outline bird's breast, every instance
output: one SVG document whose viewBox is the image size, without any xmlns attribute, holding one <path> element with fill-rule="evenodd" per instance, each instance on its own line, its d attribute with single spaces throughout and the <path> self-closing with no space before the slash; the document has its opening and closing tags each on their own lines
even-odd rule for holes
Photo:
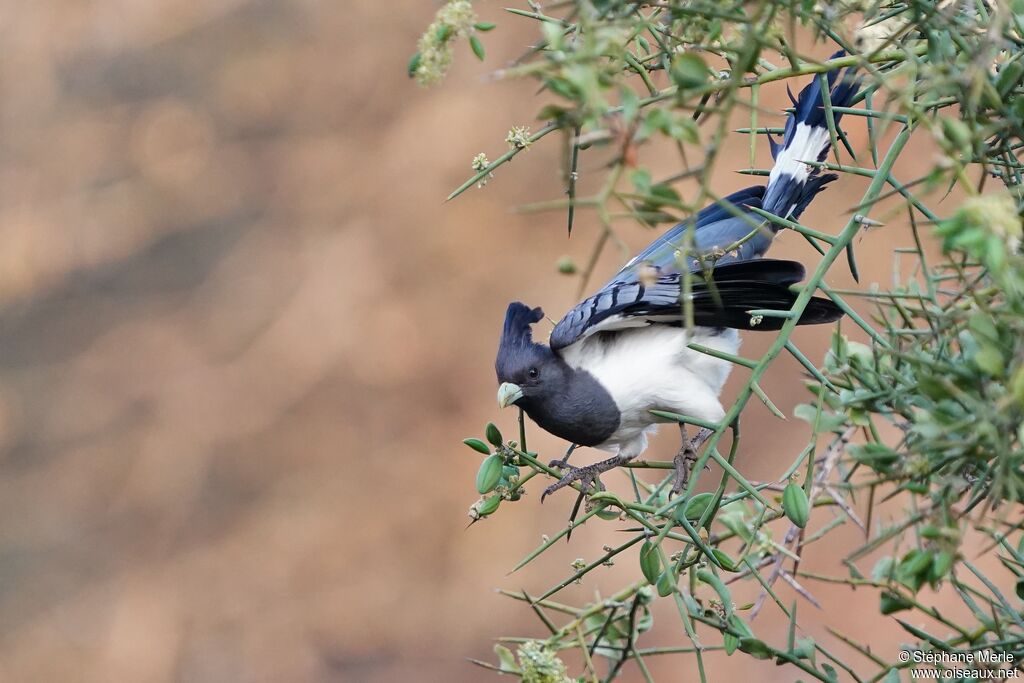
<svg viewBox="0 0 1024 683">
<path fill-rule="evenodd" d="M 667 410 L 710 420 L 718 419 L 723 412 L 718 397 L 732 366 L 728 362 L 688 348 L 688 344 L 692 342 L 729 353 L 736 353 L 739 345 L 738 333 L 731 329 L 696 328 L 688 332 L 682 328 L 658 325 L 622 330 L 588 337 L 560 352 L 570 365 L 592 376 L 612 397 L 620 416 L 620 429 L 642 429 L 658 421 L 651 413 L 651 409 Z"/>
</svg>

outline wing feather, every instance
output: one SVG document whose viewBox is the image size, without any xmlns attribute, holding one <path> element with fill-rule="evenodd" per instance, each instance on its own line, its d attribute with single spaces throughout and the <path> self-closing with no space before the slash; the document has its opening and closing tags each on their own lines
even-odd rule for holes
<svg viewBox="0 0 1024 683">
<path fill-rule="evenodd" d="M 789 288 L 803 279 L 805 271 L 800 263 L 782 260 L 758 259 L 750 261 L 735 262 L 718 265 L 708 274 L 694 272 L 691 294 L 694 322 L 698 326 L 762 330 L 777 330 L 785 323 L 785 318 L 765 317 L 759 321 L 753 320 L 749 312 L 756 309 L 789 310 L 798 296 Z M 678 272 L 662 275 L 646 286 L 632 279 L 614 280 L 601 290 L 575 307 L 557 324 L 550 338 L 550 346 L 556 350 L 597 332 L 656 324 L 682 325 L 684 310 L 680 301 L 682 278 Z M 843 312 L 829 299 L 812 298 L 798 324 L 812 324 L 828 322 L 840 318 Z"/>
</svg>

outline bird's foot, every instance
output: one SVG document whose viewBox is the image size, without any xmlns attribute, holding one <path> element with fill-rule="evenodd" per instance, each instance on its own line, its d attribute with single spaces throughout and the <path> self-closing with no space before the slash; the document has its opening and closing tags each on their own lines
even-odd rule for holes
<svg viewBox="0 0 1024 683">
<path fill-rule="evenodd" d="M 582 467 L 569 467 L 567 472 L 563 475 L 559 481 L 546 488 L 541 497 L 542 502 L 549 495 L 575 481 L 579 481 L 584 492 L 587 491 L 592 483 L 598 491 L 604 490 L 604 486 L 600 481 L 599 476 L 600 472 L 597 470 L 595 464 Z"/>
<path fill-rule="evenodd" d="M 687 485 L 693 465 L 698 458 L 697 451 L 687 442 L 676 455 L 673 460 L 675 472 L 674 481 L 671 492 L 672 497 L 678 495 Z"/>
<path fill-rule="evenodd" d="M 684 439 L 683 444 L 673 460 L 675 471 L 674 483 L 671 492 L 672 496 L 678 495 L 687 485 L 694 464 L 698 458 L 698 450 L 714 431 L 707 429 L 702 429 L 692 440 Z"/>
<path fill-rule="evenodd" d="M 570 468 L 568 461 L 569 457 L 578 446 L 575 444 L 571 444 L 562 459 L 555 459 L 550 461 L 548 466 L 551 468 L 565 469 Z"/>
<path fill-rule="evenodd" d="M 587 491 L 592 483 L 597 491 L 604 490 L 604 485 L 600 482 L 599 475 L 626 462 L 629 458 L 622 458 L 617 456 L 594 464 L 581 467 L 568 467 L 568 471 L 558 481 L 547 488 L 541 496 L 541 502 L 547 496 L 560 489 L 576 481 L 580 482 L 583 492 Z M 556 467 L 553 462 L 551 467 Z"/>
</svg>

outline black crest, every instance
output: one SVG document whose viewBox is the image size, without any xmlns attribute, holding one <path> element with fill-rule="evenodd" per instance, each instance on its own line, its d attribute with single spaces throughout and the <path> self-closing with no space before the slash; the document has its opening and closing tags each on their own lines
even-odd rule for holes
<svg viewBox="0 0 1024 683">
<path fill-rule="evenodd" d="M 495 365 L 499 381 L 514 381 L 520 378 L 518 374 L 539 363 L 551 353 L 547 346 L 533 343 L 531 325 L 543 319 L 543 312 L 541 308 L 531 308 L 520 302 L 513 302 L 508 307 Z"/>
<path fill-rule="evenodd" d="M 543 319 L 544 314 L 541 308 L 532 308 L 520 302 L 513 302 L 508 305 L 500 346 L 503 349 L 509 349 L 513 347 L 524 347 L 529 346 L 533 343 L 531 325 Z"/>
</svg>

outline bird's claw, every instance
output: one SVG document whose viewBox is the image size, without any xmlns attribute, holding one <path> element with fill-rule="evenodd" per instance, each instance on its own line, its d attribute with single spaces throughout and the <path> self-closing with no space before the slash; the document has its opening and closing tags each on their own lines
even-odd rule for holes
<svg viewBox="0 0 1024 683">
<path fill-rule="evenodd" d="M 549 495 L 575 481 L 579 481 L 583 492 L 586 492 L 593 483 L 597 491 L 605 490 L 599 478 L 600 471 L 594 464 L 582 467 L 568 467 L 568 471 L 563 475 L 559 481 L 547 487 L 541 496 L 541 503 Z M 549 466 L 553 467 L 557 466 L 553 463 Z"/>
<path fill-rule="evenodd" d="M 687 442 L 676 455 L 674 459 L 675 473 L 674 482 L 671 491 L 671 496 L 676 496 L 686 487 L 694 464 L 698 458 L 698 454 L 691 442 Z"/>
<path fill-rule="evenodd" d="M 548 465 L 549 468 L 565 469 L 570 467 L 568 464 L 566 457 L 562 459 L 554 459 L 549 462 Z"/>
<path fill-rule="evenodd" d="M 708 429 L 701 429 L 693 439 L 686 439 L 685 431 L 680 427 L 684 442 L 674 458 L 675 475 L 671 495 L 678 495 L 687 485 L 694 464 L 698 459 L 698 450 L 713 433 Z"/>
</svg>

